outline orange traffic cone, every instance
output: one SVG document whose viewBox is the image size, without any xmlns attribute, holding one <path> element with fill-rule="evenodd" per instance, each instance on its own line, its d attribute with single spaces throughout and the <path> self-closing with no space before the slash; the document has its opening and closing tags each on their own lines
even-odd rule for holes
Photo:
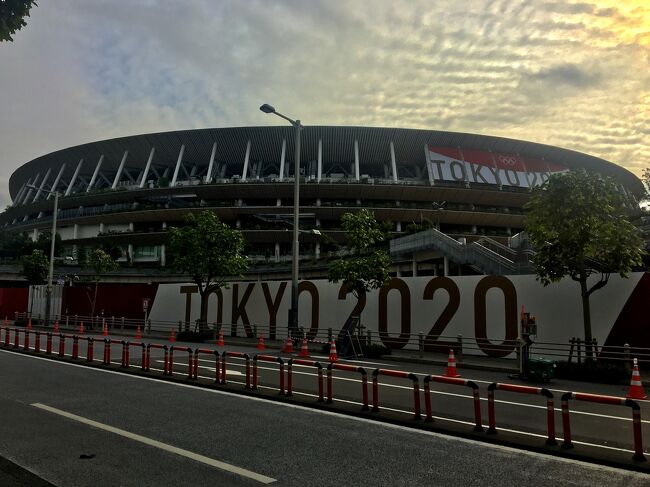
<svg viewBox="0 0 650 487">
<path fill-rule="evenodd" d="M 136 330 L 135 339 L 138 340 L 142 339 L 142 336 L 140 326 L 138 325 Z"/>
<path fill-rule="evenodd" d="M 54 333 L 56 334 L 59 333 L 59 326 L 58 321 L 57 319 L 54 323 L 53 332 Z"/>
<path fill-rule="evenodd" d="M 32 324 L 31 317 L 28 321 L 27 327 L 28 329 L 32 329 Z"/>
<path fill-rule="evenodd" d="M 301 345 L 301 349 L 298 356 L 301 357 L 309 357 L 310 355 L 309 356 L 308 342 L 306 337 L 303 337 Z"/>
<path fill-rule="evenodd" d="M 282 350 L 283 353 L 293 353 L 293 342 L 290 336 L 288 336 L 284 346 Z"/>
<path fill-rule="evenodd" d="M 259 335 L 259 339 L 258 343 L 256 347 L 259 350 L 265 350 L 265 346 L 264 339 L 263 335 Z"/>
<path fill-rule="evenodd" d="M 457 373 L 455 358 L 453 349 L 450 349 L 448 360 L 447 368 L 445 374 L 443 374 L 447 377 L 460 377 L 460 374 Z"/>
<path fill-rule="evenodd" d="M 329 361 L 332 362 L 337 362 L 338 360 L 336 345 L 335 340 L 332 340 L 330 346 Z"/>
<path fill-rule="evenodd" d="M 634 358 L 634 362 L 630 386 L 629 391 L 626 397 L 630 399 L 640 399 L 644 400 L 648 398 L 647 397 L 641 381 L 640 375 L 636 358 Z"/>
<path fill-rule="evenodd" d="M 176 342 L 176 333 L 175 329 L 172 329 L 170 334 L 169 341 L 172 342 Z"/>
<path fill-rule="evenodd" d="M 109 335 L 108 331 L 108 327 L 104 319 L 103 326 L 103 336 L 107 336 Z"/>
<path fill-rule="evenodd" d="M 83 322 L 81 322 L 79 328 L 79 332 L 78 330 L 79 335 L 83 335 L 84 333 L 84 327 Z"/>
<path fill-rule="evenodd" d="M 225 346 L 224 335 L 223 330 L 220 330 L 219 333 L 218 337 L 217 346 Z"/>
</svg>

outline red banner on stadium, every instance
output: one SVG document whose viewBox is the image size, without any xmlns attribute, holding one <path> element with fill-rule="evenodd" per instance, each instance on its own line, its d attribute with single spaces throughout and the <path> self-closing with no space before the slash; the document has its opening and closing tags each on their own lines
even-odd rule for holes
<svg viewBox="0 0 650 487">
<path fill-rule="evenodd" d="M 457 181 L 476 183 L 525 187 L 532 187 L 540 185 L 547 180 L 552 173 L 558 173 L 568 171 L 567 167 L 539 159 L 504 153 L 444 147 L 428 146 L 431 165 L 434 180 Z"/>
</svg>

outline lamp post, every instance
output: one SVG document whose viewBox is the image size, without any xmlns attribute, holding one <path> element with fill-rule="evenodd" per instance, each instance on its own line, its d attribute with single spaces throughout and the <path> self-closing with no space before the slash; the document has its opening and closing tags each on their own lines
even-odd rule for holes
<svg viewBox="0 0 650 487">
<path fill-rule="evenodd" d="M 299 188 L 301 131 L 303 128 L 299 120 L 294 120 L 276 111 L 274 107 L 266 104 L 259 107 L 261 111 L 268 114 L 274 114 L 288 121 L 295 129 L 294 193 L 293 212 L 293 239 L 292 262 L 292 277 L 291 300 L 291 306 L 288 319 L 289 333 L 291 336 L 298 328 L 298 283 L 299 251 Z"/>
<path fill-rule="evenodd" d="M 48 277 L 46 289 L 45 325 L 48 326 L 50 322 L 52 288 L 54 261 L 55 243 L 58 207 L 58 203 L 59 193 L 55 191 L 52 191 L 40 188 L 40 191 L 54 195 L 54 204 L 52 220 L 51 240 L 50 251 Z M 36 186 L 27 185 L 31 188 L 39 190 Z"/>
</svg>

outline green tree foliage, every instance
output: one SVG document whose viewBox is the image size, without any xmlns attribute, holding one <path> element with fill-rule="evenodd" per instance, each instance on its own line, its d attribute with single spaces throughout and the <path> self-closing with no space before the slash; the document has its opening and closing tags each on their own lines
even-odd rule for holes
<svg viewBox="0 0 650 487">
<path fill-rule="evenodd" d="M 212 211 L 204 211 L 197 215 L 189 214 L 185 220 L 185 226 L 170 229 L 170 253 L 175 267 L 182 272 L 187 273 L 198 287 L 201 303 L 200 324 L 203 329 L 207 323 L 207 297 L 213 292 L 226 286 L 226 277 L 240 276 L 248 269 L 248 260 L 244 253 L 245 241 L 241 232 L 220 221 Z"/>
<path fill-rule="evenodd" d="M 16 259 L 23 255 L 28 255 L 32 252 L 23 252 L 23 248 L 32 242 L 22 233 L 0 232 L 0 258 L 7 259 Z"/>
<path fill-rule="evenodd" d="M 29 16 L 30 9 L 37 4 L 35 0 L 0 0 L 0 42 L 5 41 L 13 41 L 12 35 L 26 25 L 24 18 Z"/>
<path fill-rule="evenodd" d="M 91 280 L 94 286 L 87 289 L 87 296 L 89 300 L 91 308 L 90 312 L 90 316 L 95 316 L 95 310 L 97 299 L 98 285 L 104 275 L 108 272 L 118 269 L 118 265 L 112 257 L 104 250 L 100 248 L 96 248 L 86 257 L 84 268 L 88 270 L 92 271 Z"/>
<path fill-rule="evenodd" d="M 369 291 L 380 288 L 389 281 L 389 269 L 392 261 L 386 250 L 379 248 L 380 244 L 386 240 L 386 232 L 376 220 L 373 213 L 365 208 L 356 213 L 345 213 L 342 218 L 342 226 L 346 233 L 348 248 L 351 252 L 351 256 L 333 261 L 328 267 L 328 278 L 330 282 L 342 282 L 347 286 L 348 292 L 352 292 L 357 298 Z"/>
<path fill-rule="evenodd" d="M 47 283 L 49 264 L 49 260 L 43 251 L 36 249 L 29 255 L 25 255 L 21 257 L 22 273 L 30 285 L 41 285 Z M 30 315 L 33 307 L 33 292 L 32 295 L 32 300 L 30 303 Z"/>
<path fill-rule="evenodd" d="M 643 253 L 643 242 L 637 228 L 628 221 L 629 203 L 612 179 L 590 174 L 583 170 L 553 176 L 543 185 L 534 190 L 531 199 L 527 205 L 526 229 L 536 253 L 534 259 L 538 280 L 545 286 L 567 276 L 579 283 L 582 299 L 585 340 L 590 344 L 592 336 L 589 300 L 591 294 L 606 285 L 611 273 L 617 273 L 624 278 L 635 267 L 641 264 Z M 588 278 L 593 274 L 600 274 L 600 279 L 594 282 Z"/>
<path fill-rule="evenodd" d="M 24 245 L 19 251 L 19 255 L 30 255 L 35 250 L 41 250 L 44 254 L 49 256 L 51 248 L 51 232 L 41 232 L 35 242 L 28 238 L 24 240 Z M 57 233 L 55 237 L 55 257 L 59 257 L 63 249 L 60 235 Z"/>
</svg>

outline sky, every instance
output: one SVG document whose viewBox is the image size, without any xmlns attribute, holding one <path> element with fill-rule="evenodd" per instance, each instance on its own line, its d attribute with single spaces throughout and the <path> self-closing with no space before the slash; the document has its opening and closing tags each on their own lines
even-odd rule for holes
<svg viewBox="0 0 650 487">
<path fill-rule="evenodd" d="M 560 1 L 330 0 L 39 0 L 25 26 L 10 42 L 0 43 L 0 209 L 10 203 L 8 180 L 14 169 L 41 155 L 78 144 L 127 135 L 193 128 L 283 124 L 281 120 L 258 111 L 263 102 L 308 125 L 349 125 L 447 130 L 517 138 L 580 151 L 617 163 L 638 175 L 650 165 L 650 2 L 643 0 Z"/>
</svg>

